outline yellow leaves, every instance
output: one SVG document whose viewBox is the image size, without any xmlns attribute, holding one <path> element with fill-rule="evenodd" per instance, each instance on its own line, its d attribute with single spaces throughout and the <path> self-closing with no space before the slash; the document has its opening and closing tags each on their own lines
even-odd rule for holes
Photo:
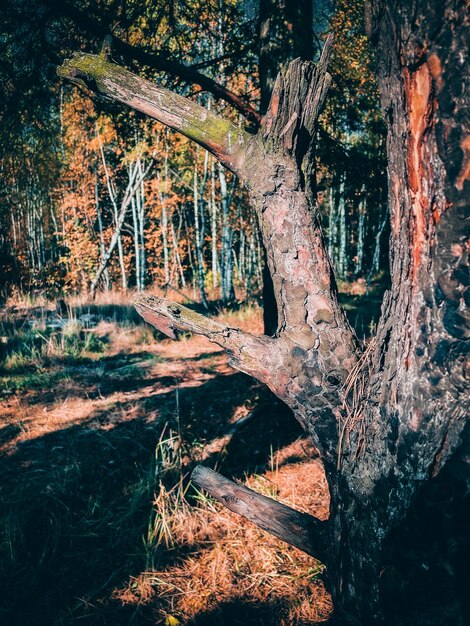
<svg viewBox="0 0 470 626">
<path fill-rule="evenodd" d="M 165 621 L 165 626 L 179 626 L 181 623 L 181 621 L 175 617 L 171 615 L 167 615 Z"/>
</svg>

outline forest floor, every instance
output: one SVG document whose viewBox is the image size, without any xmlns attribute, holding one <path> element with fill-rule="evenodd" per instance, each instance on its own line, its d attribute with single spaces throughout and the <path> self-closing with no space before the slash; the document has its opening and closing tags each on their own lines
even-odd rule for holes
<svg viewBox="0 0 470 626">
<path fill-rule="evenodd" d="M 0 375 L 0 531 L 2 535 L 0 622 L 11 625 L 106 624 L 310 624 L 327 619 L 332 605 L 321 580 L 322 564 L 273 538 L 194 489 L 187 478 L 196 463 L 204 463 L 268 495 L 325 519 L 328 513 L 328 494 L 322 466 L 289 411 L 256 382 L 228 367 L 224 353 L 201 337 L 185 337 L 177 342 L 160 338 L 120 305 L 103 305 L 102 315 L 94 307 L 84 314 L 98 318 L 93 328 L 84 328 L 77 315 L 62 328 L 48 328 L 48 309 L 7 311 L 0 330 L 3 351 Z M 255 332 L 262 330 L 259 308 L 224 315 L 227 322 Z"/>
<path fill-rule="evenodd" d="M 83 624 L 124 625 L 156 624 L 235 625 L 304 625 L 327 621 L 333 607 L 322 582 L 322 564 L 255 527 L 194 488 L 188 478 L 194 465 L 201 462 L 263 493 L 325 520 L 329 512 L 328 491 L 322 465 L 288 409 L 261 385 L 230 368 L 222 351 L 201 337 L 182 337 L 177 343 L 166 339 L 145 325 L 123 301 L 90 305 L 77 304 L 66 321 L 58 323 L 50 307 L 17 307 L 4 310 L 0 322 L 0 623 L 22 626 Z M 218 314 L 227 323 L 256 333 L 262 330 L 262 314 L 257 306 Z"/>
</svg>

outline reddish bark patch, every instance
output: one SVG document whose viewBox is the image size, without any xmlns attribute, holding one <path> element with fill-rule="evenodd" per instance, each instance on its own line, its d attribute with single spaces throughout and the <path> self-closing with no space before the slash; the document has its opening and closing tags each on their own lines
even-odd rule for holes
<svg viewBox="0 0 470 626">
<path fill-rule="evenodd" d="M 276 93 L 274 93 L 271 99 L 270 106 L 271 115 L 274 117 L 277 115 L 279 104 L 279 95 Z"/>
<path fill-rule="evenodd" d="M 438 91 L 440 92 L 442 88 L 443 84 L 442 75 L 442 65 L 440 60 L 438 56 L 434 53 L 428 57 L 427 64 L 433 80 L 434 81 Z"/>
<path fill-rule="evenodd" d="M 429 191 L 426 182 L 428 178 L 427 165 L 429 158 L 427 147 L 424 139 L 426 131 L 429 127 L 432 108 L 431 89 L 431 76 L 429 66 L 424 63 L 416 72 L 410 75 L 408 71 L 404 71 L 405 83 L 405 95 L 407 100 L 409 115 L 410 136 L 408 146 L 407 164 L 409 183 L 412 196 L 412 214 L 414 219 L 412 240 L 413 276 L 417 276 L 417 270 L 421 263 L 423 249 L 426 243 L 426 219 L 430 205 Z"/>
</svg>

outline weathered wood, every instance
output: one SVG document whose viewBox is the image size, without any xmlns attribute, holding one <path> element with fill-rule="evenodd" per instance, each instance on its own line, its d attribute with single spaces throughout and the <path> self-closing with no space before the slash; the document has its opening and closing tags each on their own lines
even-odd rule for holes
<svg viewBox="0 0 470 626">
<path fill-rule="evenodd" d="M 325 553 L 325 541 L 324 536 L 326 523 L 308 514 L 298 511 L 248 488 L 237 484 L 211 469 L 198 465 L 192 472 L 191 479 L 196 485 L 202 488 L 231 511 L 244 517 L 259 527 L 287 543 L 296 547 L 302 551 L 321 560 Z"/>
<path fill-rule="evenodd" d="M 77 6 L 77 3 L 60 0 L 42 0 L 46 5 L 60 16 L 64 16 L 70 19 L 83 30 L 99 38 L 105 38 L 112 44 L 118 54 L 129 60 L 133 59 L 146 66 L 169 74 L 201 87 L 202 90 L 213 93 L 215 97 L 225 101 L 236 109 L 248 120 L 256 126 L 260 123 L 261 117 L 245 97 L 235 93 L 209 76 L 198 71 L 198 66 L 203 68 L 204 64 L 190 66 L 171 58 L 168 54 L 162 51 L 157 52 L 149 50 L 119 38 L 116 33 L 109 35 L 110 24 L 97 18 L 96 13 L 92 16 Z M 248 50 L 250 46 L 246 46 L 245 50 Z"/>
<path fill-rule="evenodd" d="M 77 53 L 70 59 L 65 61 L 57 70 L 58 75 L 71 81 L 131 107 L 147 115 L 180 132 L 209 151 L 229 169 L 238 174 L 244 159 L 244 148 L 251 135 L 230 121 L 220 117 L 195 102 L 188 99 L 134 74 L 114 63 L 110 59 L 110 49 L 106 44 L 100 55 Z"/>
<path fill-rule="evenodd" d="M 266 364 L 274 360 L 277 348 L 275 340 L 266 336 L 259 337 L 225 325 L 217 321 L 200 314 L 180 304 L 149 294 L 138 294 L 133 298 L 133 303 L 137 311 L 147 322 L 172 339 L 176 339 L 179 332 L 189 332 L 205 336 L 212 342 L 224 348 L 230 356 L 230 364 L 243 372 L 256 377 L 269 385 L 270 371 Z"/>
</svg>

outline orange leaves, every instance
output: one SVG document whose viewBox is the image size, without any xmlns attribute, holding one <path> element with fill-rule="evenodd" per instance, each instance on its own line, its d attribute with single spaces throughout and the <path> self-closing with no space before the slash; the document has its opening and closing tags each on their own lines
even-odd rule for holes
<svg viewBox="0 0 470 626">
<path fill-rule="evenodd" d="M 142 288 L 153 283 L 185 287 L 187 282 L 210 283 L 215 287 L 221 283 L 221 272 L 237 274 L 240 281 L 257 289 L 260 281 L 260 242 L 255 223 L 248 213 L 248 208 L 230 173 L 220 174 L 212 157 L 188 140 L 151 119 L 140 119 L 133 113 L 121 112 L 110 115 L 98 112 L 95 106 L 85 95 L 75 91 L 66 93 L 61 108 L 61 169 L 54 192 L 54 228 L 59 250 L 59 267 L 67 290 L 92 290 L 117 286 Z M 209 111 L 215 105 L 206 98 L 203 102 Z M 224 269 L 224 258 L 229 269 Z"/>
</svg>

